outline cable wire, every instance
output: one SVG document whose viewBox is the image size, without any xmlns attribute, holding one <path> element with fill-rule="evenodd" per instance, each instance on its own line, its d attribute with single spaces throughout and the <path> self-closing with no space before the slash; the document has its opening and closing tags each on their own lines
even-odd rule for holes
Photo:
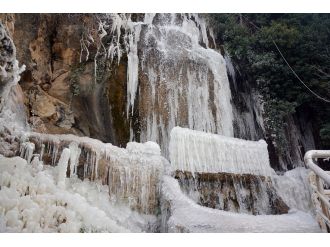
<svg viewBox="0 0 330 247">
<path fill-rule="evenodd" d="M 330 100 L 327 99 L 321 96 L 316 93 L 306 85 L 306 84 L 298 75 L 290 65 L 284 56 L 274 40 L 272 39 L 271 39 L 277 50 L 286 64 L 290 69 L 295 76 L 303 85 L 306 88 L 315 96 L 319 99 L 322 100 L 327 103 L 330 103 Z M 256 28 L 259 30 L 261 29 L 261 28 L 257 26 L 251 21 L 248 18 L 241 14 L 240 16 L 241 16 L 245 19 Z"/>
</svg>

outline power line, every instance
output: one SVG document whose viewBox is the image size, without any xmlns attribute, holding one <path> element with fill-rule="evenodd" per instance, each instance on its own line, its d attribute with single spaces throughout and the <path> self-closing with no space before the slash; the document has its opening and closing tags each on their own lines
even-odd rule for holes
<svg viewBox="0 0 330 247">
<path fill-rule="evenodd" d="M 279 52 L 281 56 L 290 69 L 299 81 L 314 95 L 318 98 L 328 103 L 330 103 L 330 100 L 328 100 L 320 96 L 309 88 L 304 82 L 296 73 L 285 58 L 274 40 L 272 40 L 274 45 L 275 45 L 276 48 Z"/>
<path fill-rule="evenodd" d="M 315 96 L 319 99 L 325 101 L 326 103 L 330 103 L 330 100 L 327 99 L 321 96 L 316 93 L 306 85 L 306 84 L 298 75 L 290 65 L 284 56 L 274 40 L 272 39 L 271 39 L 277 50 L 281 56 L 284 61 L 290 69 L 295 76 L 303 85 L 306 88 Z M 261 29 L 261 28 L 257 26 L 251 21 L 246 17 L 244 15 L 240 14 L 240 16 L 241 16 L 245 19 L 252 25 L 259 30 Z"/>
</svg>

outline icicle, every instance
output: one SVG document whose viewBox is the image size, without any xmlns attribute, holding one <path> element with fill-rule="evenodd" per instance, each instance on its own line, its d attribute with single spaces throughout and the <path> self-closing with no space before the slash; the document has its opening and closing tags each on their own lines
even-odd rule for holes
<svg viewBox="0 0 330 247">
<path fill-rule="evenodd" d="M 70 154 L 70 177 L 74 176 L 72 175 L 77 175 L 77 167 L 79 162 L 79 158 L 81 153 L 81 149 L 78 147 L 78 143 L 74 142 L 73 142 L 69 144 Z"/>
<path fill-rule="evenodd" d="M 46 149 L 49 153 L 46 158 L 51 157 L 53 163 L 57 158 L 57 154 L 55 155 L 54 151 L 64 148 L 62 153 L 58 162 L 58 184 L 64 187 L 67 168 L 68 164 L 70 167 L 70 177 L 76 175 L 80 156 L 85 161 L 83 174 L 79 174 L 80 178 L 98 181 L 108 184 L 110 195 L 113 201 L 120 203 L 126 203 L 132 208 L 145 213 L 154 213 L 157 207 L 160 190 L 160 185 L 161 177 L 164 172 L 164 167 L 165 161 L 160 155 L 160 148 L 158 144 L 151 142 L 143 143 L 128 143 L 126 149 L 103 143 L 98 140 L 86 137 L 79 137 L 71 135 L 57 135 L 34 133 L 27 133 L 24 139 L 35 142 L 38 150 L 42 149 L 42 143 L 47 143 Z"/>
<path fill-rule="evenodd" d="M 140 38 L 141 26 L 142 25 L 138 25 L 134 26 L 134 32 L 131 34 L 129 34 L 129 51 L 127 55 L 128 60 L 127 71 L 127 93 L 128 97 L 127 108 L 127 115 L 129 114 L 129 110 L 131 107 L 131 112 L 133 116 L 133 114 L 134 104 L 138 86 L 138 68 L 139 64 L 138 51 L 137 44 Z"/>
<path fill-rule="evenodd" d="M 144 23 L 147 24 L 152 24 L 154 18 L 156 14 L 154 13 L 146 13 L 144 17 Z"/>
<path fill-rule="evenodd" d="M 25 159 L 28 163 L 29 164 L 30 164 L 33 156 L 33 153 L 35 149 L 35 144 L 30 142 L 23 142 L 25 143 L 21 143 L 20 154 L 21 157 Z"/>
<path fill-rule="evenodd" d="M 58 168 L 58 172 L 57 183 L 60 188 L 64 188 L 65 186 L 65 181 L 68 164 L 70 157 L 70 149 L 66 148 L 62 150 L 63 151 L 59 160 L 57 168 Z"/>
<path fill-rule="evenodd" d="M 172 128 L 178 125 L 188 127 L 192 129 L 221 134 L 227 136 L 233 136 L 233 112 L 231 102 L 231 93 L 226 68 L 225 60 L 219 52 L 208 48 L 207 27 L 204 20 L 195 15 L 157 14 L 157 22 L 141 34 L 139 45 L 141 47 L 139 57 L 143 74 L 148 78 L 143 81 L 143 88 L 140 92 L 140 97 L 144 99 L 138 103 L 143 110 L 139 112 L 143 117 L 143 121 L 140 136 L 141 142 L 152 141 L 159 142 L 163 153 L 168 158 L 168 146 L 169 134 Z M 207 46 L 206 48 L 200 45 L 201 41 Z M 130 90 L 128 95 L 132 95 Z M 144 106 L 145 102 L 149 105 Z M 130 105 L 134 102 L 130 101 Z"/>
<path fill-rule="evenodd" d="M 240 139 L 227 137 L 178 127 L 174 127 L 171 132 L 171 138 L 169 147 L 172 170 L 188 171 L 193 173 L 197 172 L 216 173 L 221 172 L 239 174 L 252 174 L 256 175 L 269 176 L 272 174 L 272 170 L 270 166 L 266 142 L 261 140 L 257 142 L 253 141 L 248 141 Z"/>
<path fill-rule="evenodd" d="M 44 151 L 45 149 L 45 144 L 42 143 L 41 146 L 40 159 L 41 160 L 43 160 Z"/>
</svg>

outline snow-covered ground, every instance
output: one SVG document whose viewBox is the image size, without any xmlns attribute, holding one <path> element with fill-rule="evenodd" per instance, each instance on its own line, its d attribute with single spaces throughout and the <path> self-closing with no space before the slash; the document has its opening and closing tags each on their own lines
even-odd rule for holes
<svg viewBox="0 0 330 247">
<path fill-rule="evenodd" d="M 288 214 L 278 215 L 255 215 L 240 214 L 209 208 L 200 206 L 186 196 L 181 191 L 177 180 L 168 176 L 164 176 L 162 189 L 164 200 L 168 201 L 170 205 L 170 214 L 168 220 L 168 231 L 171 232 L 227 232 L 285 232 L 289 233 L 294 232 L 320 232 L 320 229 L 315 219 L 309 214 L 301 211 L 291 210 Z"/>
<path fill-rule="evenodd" d="M 135 232 L 146 231 L 155 224 L 156 217 L 149 215 L 142 215 L 134 212 L 125 205 L 115 205 L 110 199 L 108 190 L 108 186 L 104 186 L 96 182 L 82 181 L 77 178 L 59 178 L 61 167 L 44 166 L 38 162 L 33 162 L 29 164 L 23 159 L 19 157 L 7 158 L 0 155 L 0 232 L 128 232 L 132 231 Z M 57 182 L 60 181 L 64 181 L 64 186 Z"/>
</svg>

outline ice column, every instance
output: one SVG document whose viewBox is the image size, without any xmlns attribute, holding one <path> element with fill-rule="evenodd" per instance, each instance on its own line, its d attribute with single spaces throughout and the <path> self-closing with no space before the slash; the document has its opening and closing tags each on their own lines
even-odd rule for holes
<svg viewBox="0 0 330 247">
<path fill-rule="evenodd" d="M 58 163 L 58 174 L 57 183 L 59 187 L 64 188 L 65 186 L 65 181 L 68 164 L 70 157 L 70 149 L 66 148 L 65 148 L 62 153 Z"/>
</svg>

